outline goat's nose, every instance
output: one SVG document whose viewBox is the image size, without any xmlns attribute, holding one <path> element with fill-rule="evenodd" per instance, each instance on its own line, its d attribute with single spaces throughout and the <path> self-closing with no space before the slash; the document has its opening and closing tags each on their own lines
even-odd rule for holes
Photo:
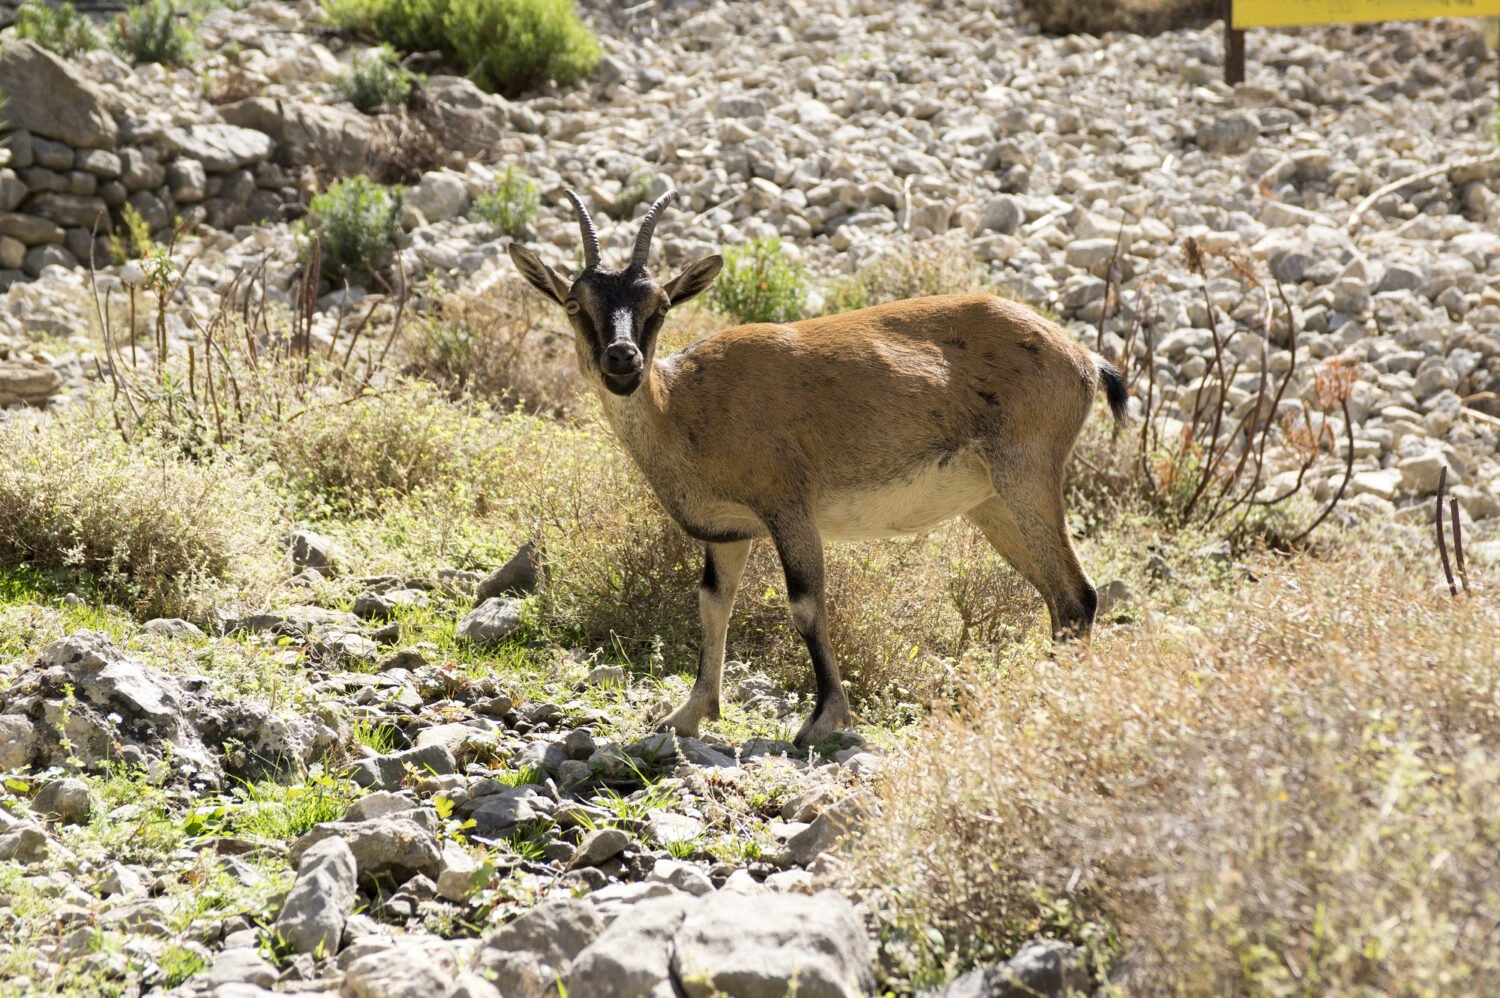
<svg viewBox="0 0 1500 998">
<path fill-rule="evenodd" d="M 637 372 L 643 366 L 640 352 L 634 344 L 617 342 L 606 347 L 603 358 L 605 371 L 612 374 L 625 374 Z"/>
</svg>

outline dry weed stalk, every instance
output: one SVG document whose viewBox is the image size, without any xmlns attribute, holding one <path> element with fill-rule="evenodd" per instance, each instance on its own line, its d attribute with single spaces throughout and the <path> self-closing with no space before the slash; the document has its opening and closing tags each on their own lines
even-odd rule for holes
<svg viewBox="0 0 1500 998">
<path fill-rule="evenodd" d="M 1121 358 L 1132 393 L 1141 401 L 1143 419 L 1135 450 L 1140 480 L 1148 499 L 1178 523 L 1222 524 L 1229 541 L 1238 543 L 1258 527 L 1265 514 L 1299 495 L 1323 450 L 1336 451 L 1326 421 L 1315 430 L 1312 407 L 1303 400 L 1300 414 L 1277 417 L 1288 390 L 1299 376 L 1298 332 L 1294 312 L 1279 280 L 1272 278 L 1275 295 L 1245 262 L 1224 251 L 1209 250 L 1190 237 L 1183 246 L 1183 260 L 1200 280 L 1213 356 L 1198 379 L 1172 397 L 1157 382 L 1156 337 L 1152 335 L 1150 294 L 1155 282 L 1148 280 L 1135 297 Z M 1225 334 L 1220 332 L 1217 308 L 1208 290 L 1209 267 L 1214 259 L 1264 301 L 1258 345 L 1250 347 L 1259 359 L 1255 397 L 1236 406 L 1229 395 L 1249 352 L 1234 350 L 1237 338 L 1251 330 L 1238 326 Z M 1314 372 L 1315 392 L 1322 415 L 1342 414 L 1347 452 L 1343 481 L 1319 513 L 1301 529 L 1278 538 L 1282 546 L 1298 546 L 1327 518 L 1342 499 L 1353 473 L 1354 444 L 1349 400 L 1356 378 L 1352 364 L 1336 357 Z M 1280 438 L 1298 458 L 1292 484 L 1267 495 L 1267 450 L 1279 428 Z M 1283 321 L 1290 360 L 1282 374 L 1272 382 L 1269 351 L 1278 314 Z M 1168 408 L 1181 398 L 1191 398 L 1191 408 L 1182 421 L 1171 415 Z M 1179 424 L 1176 435 L 1164 437 L 1164 427 Z M 1107 286 L 1105 314 L 1110 303 Z"/>
<path fill-rule="evenodd" d="M 395 289 L 386 285 L 387 297 L 373 301 L 348 331 L 341 358 L 334 354 L 346 332 L 347 308 L 340 308 L 327 349 L 320 356 L 313 346 L 321 272 L 321 247 L 316 243 L 293 290 L 291 315 L 285 325 L 270 302 L 266 262 L 236 274 L 219 296 L 216 309 L 205 323 L 180 299 L 193 259 L 178 267 L 174 254 L 185 223 L 165 246 L 155 247 L 141 259 L 145 287 L 156 298 L 152 355 L 139 359 L 135 350 L 136 284 L 128 285 L 131 355 L 128 362 L 116 341 L 110 291 L 101 292 L 96 277 L 90 274 L 96 312 L 103 334 L 115 427 L 127 442 L 146 432 L 186 441 L 205 438 L 211 428 L 212 442 L 220 448 L 254 419 L 268 414 L 274 422 L 290 422 L 311 408 L 347 404 L 370 393 L 389 351 L 402 332 L 407 293 L 404 270 Z M 367 348 L 361 373 L 354 349 L 371 324 L 378 306 L 394 298 L 395 308 L 381 349 Z M 199 339 L 186 347 L 185 369 L 170 358 L 169 313 L 175 305 Z M 141 359 L 151 368 L 143 378 Z"/>
</svg>

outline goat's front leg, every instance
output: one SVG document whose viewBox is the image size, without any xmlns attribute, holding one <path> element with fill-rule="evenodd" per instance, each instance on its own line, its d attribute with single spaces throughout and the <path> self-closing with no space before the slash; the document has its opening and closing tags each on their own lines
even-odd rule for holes
<svg viewBox="0 0 1500 998">
<path fill-rule="evenodd" d="M 698 589 L 702 640 L 697 678 L 687 701 L 661 722 L 661 727 L 672 729 L 683 735 L 697 735 L 702 721 L 719 719 L 722 674 L 728 625 L 737 591 L 748 557 L 751 541 L 706 544 L 703 578 Z"/>
<path fill-rule="evenodd" d="M 794 516 L 771 523 L 773 538 L 786 575 L 788 594 L 794 625 L 807 645 L 815 675 L 817 699 L 814 711 L 801 728 L 794 741 L 801 748 L 825 738 L 836 730 L 852 727 L 852 719 L 833 649 L 828 635 L 822 542 L 815 525 L 808 516 Z"/>
</svg>

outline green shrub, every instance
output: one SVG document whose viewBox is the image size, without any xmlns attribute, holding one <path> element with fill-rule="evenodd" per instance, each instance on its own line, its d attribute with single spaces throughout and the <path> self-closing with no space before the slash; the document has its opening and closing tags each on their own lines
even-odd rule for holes
<svg viewBox="0 0 1500 998">
<path fill-rule="evenodd" d="M 70 575 L 70 584 L 87 587 L 134 610 L 161 615 L 186 615 L 200 609 L 210 593 L 228 587 L 251 593 L 264 586 L 278 559 L 274 538 L 277 507 L 259 480 L 227 461 L 188 462 L 159 441 L 148 439 L 127 445 L 109 424 L 81 410 L 34 424 L 18 419 L 0 425 L 0 506 L 0 561 Z"/>
<path fill-rule="evenodd" d="M 337 183 L 311 201 L 309 213 L 301 227 L 304 257 L 310 254 L 314 242 L 321 247 L 321 273 L 335 281 L 378 275 L 392 260 L 399 231 L 402 202 L 402 188 L 379 185 L 363 177 L 354 177 Z"/>
<path fill-rule="evenodd" d="M 116 47 L 137 64 L 158 63 L 169 65 L 188 65 L 197 55 L 197 46 L 193 31 L 194 18 L 190 17 L 186 23 L 180 20 L 170 0 L 143 0 L 119 15 L 116 25 Z"/>
<path fill-rule="evenodd" d="M 393 497 L 402 497 L 433 489 L 467 486 L 478 490 L 500 474 L 491 455 L 492 435 L 484 406 L 465 407 L 452 404 L 430 385 L 415 383 L 383 393 L 364 395 L 341 404 L 312 407 L 295 421 L 278 424 L 261 442 L 265 457 L 275 463 L 285 484 L 300 495 L 341 512 L 361 512 Z"/>
<path fill-rule="evenodd" d="M 416 83 L 416 77 L 399 64 L 396 53 L 388 46 L 383 46 L 371 56 L 355 56 L 349 71 L 337 80 L 338 93 L 363 114 L 374 114 L 388 107 L 400 106 L 407 101 Z"/>
<path fill-rule="evenodd" d="M 831 314 L 858 309 L 897 300 L 933 295 L 979 293 L 989 290 L 984 269 L 965 242 L 944 239 L 926 241 L 916 246 L 883 255 L 862 267 L 854 274 L 836 282 L 830 289 L 826 299 L 825 312 Z"/>
<path fill-rule="evenodd" d="M 511 96 L 551 81 L 566 85 L 590 73 L 602 55 L 594 33 L 578 16 L 570 0 L 324 0 L 327 11 L 336 24 L 372 31 L 378 38 L 406 51 L 438 50 L 463 65 L 479 87 Z"/>
<path fill-rule="evenodd" d="M 508 164 L 497 181 L 494 191 L 476 198 L 474 213 L 504 234 L 512 237 L 520 235 L 537 213 L 539 206 L 539 184 L 514 164 Z"/>
<path fill-rule="evenodd" d="M 805 269 L 798 263 L 784 256 L 780 237 L 751 240 L 742 246 L 727 248 L 724 253 L 724 266 L 714 287 L 711 303 L 715 309 L 743 323 L 770 322 L 790 322 L 804 317 L 807 303 L 807 279 Z"/>
<path fill-rule="evenodd" d="M 101 41 L 89 18 L 78 13 L 71 3 L 64 2 L 55 7 L 47 3 L 31 0 L 16 10 L 14 28 L 18 38 L 30 40 L 64 57 L 70 57 L 99 47 Z"/>
</svg>

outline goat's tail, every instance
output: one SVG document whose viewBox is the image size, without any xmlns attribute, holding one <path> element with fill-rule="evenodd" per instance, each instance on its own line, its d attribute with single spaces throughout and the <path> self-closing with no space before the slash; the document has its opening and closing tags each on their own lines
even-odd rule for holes
<svg viewBox="0 0 1500 998">
<path fill-rule="evenodd" d="M 1127 402 L 1127 389 L 1122 374 L 1119 369 L 1101 357 L 1096 359 L 1101 384 L 1105 392 L 1112 415 L 1117 424 L 1123 421 Z"/>
</svg>

